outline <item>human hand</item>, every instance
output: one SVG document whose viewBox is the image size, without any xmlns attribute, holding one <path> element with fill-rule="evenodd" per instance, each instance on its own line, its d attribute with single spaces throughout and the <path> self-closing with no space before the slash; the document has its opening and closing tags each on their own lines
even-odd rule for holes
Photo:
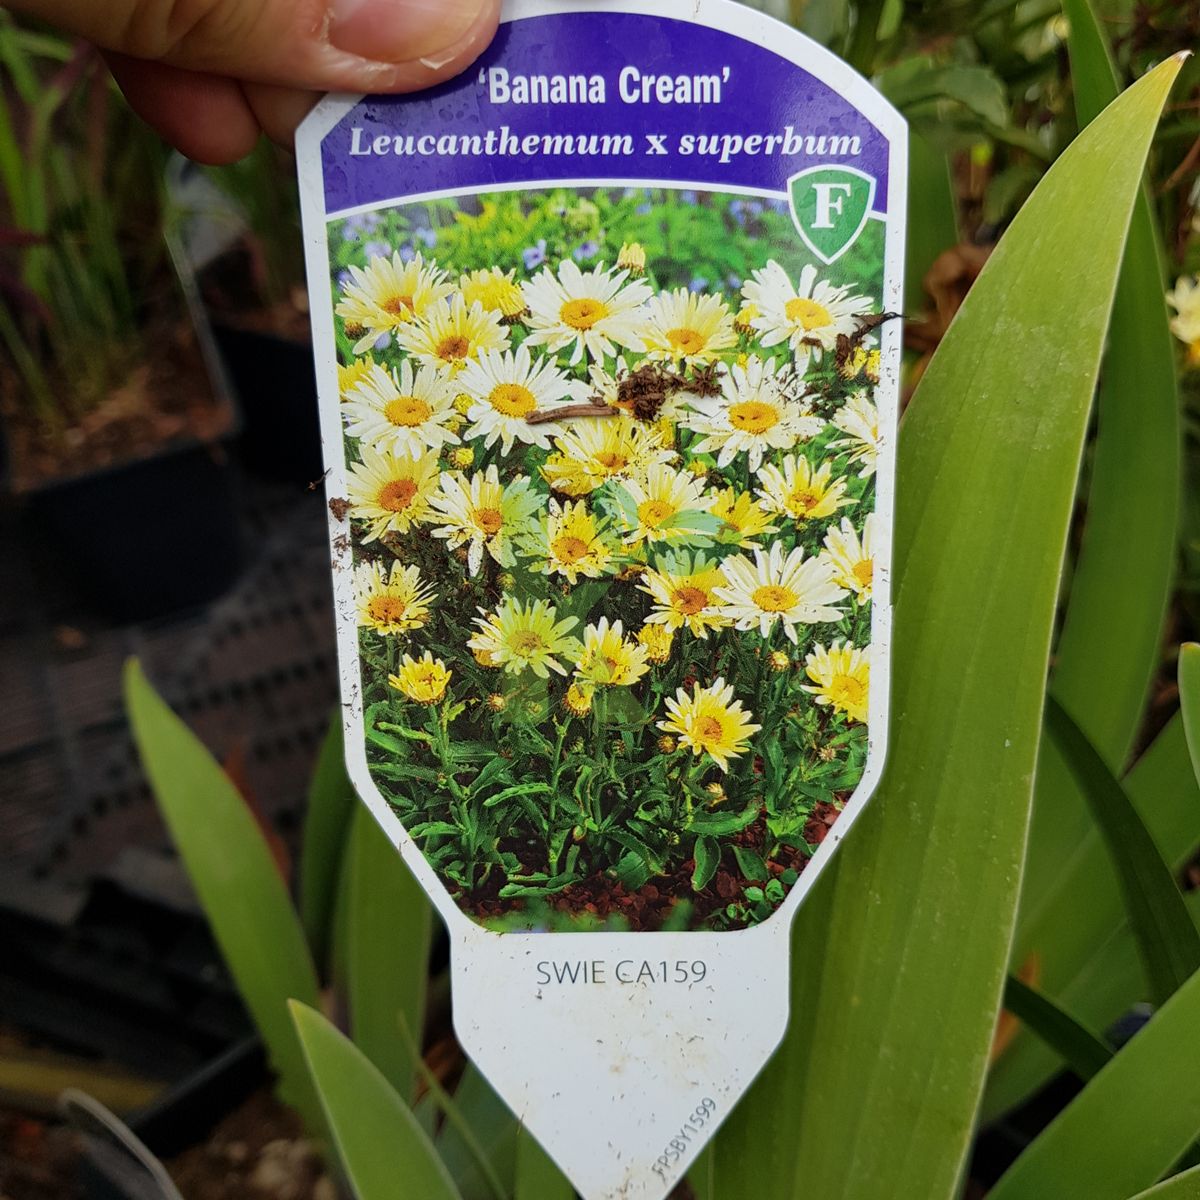
<svg viewBox="0 0 1200 1200">
<path fill-rule="evenodd" d="M 465 70 L 490 42 L 498 23 L 500 0 L 6 0 L 9 6 L 90 41 L 100 47 L 131 107 L 167 140 L 188 156 L 205 163 L 227 163 L 248 154 L 262 132 L 286 142 L 321 91 L 408 92 L 431 86 Z"/>
</svg>

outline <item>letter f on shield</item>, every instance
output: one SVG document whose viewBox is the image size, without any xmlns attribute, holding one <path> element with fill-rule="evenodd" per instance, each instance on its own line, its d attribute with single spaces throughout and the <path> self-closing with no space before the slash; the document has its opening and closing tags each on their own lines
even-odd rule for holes
<svg viewBox="0 0 1200 1200">
<path fill-rule="evenodd" d="M 837 166 L 815 166 L 789 178 L 789 196 L 793 220 L 805 244 L 823 263 L 830 264 L 843 255 L 859 237 L 871 212 L 876 192 L 876 179 L 854 168 Z"/>
</svg>

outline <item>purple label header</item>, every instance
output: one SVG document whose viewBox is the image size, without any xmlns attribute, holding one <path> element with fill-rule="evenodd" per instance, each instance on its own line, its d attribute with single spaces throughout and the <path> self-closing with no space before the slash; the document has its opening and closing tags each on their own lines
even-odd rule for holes
<svg viewBox="0 0 1200 1200">
<path fill-rule="evenodd" d="M 546 15 L 503 24 L 491 47 L 470 71 L 438 88 L 410 97 L 365 97 L 329 133 L 321 146 L 328 213 L 434 191 L 584 179 L 689 183 L 721 188 L 745 187 L 786 192 L 789 178 L 805 168 L 828 163 L 853 166 L 877 179 L 876 209 L 887 210 L 889 145 L 885 136 L 842 95 L 787 59 L 727 32 L 664 17 L 613 12 Z"/>
</svg>

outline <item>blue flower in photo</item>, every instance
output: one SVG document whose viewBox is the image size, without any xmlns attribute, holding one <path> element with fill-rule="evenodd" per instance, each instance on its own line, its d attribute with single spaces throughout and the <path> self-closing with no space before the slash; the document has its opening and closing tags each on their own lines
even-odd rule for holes
<svg viewBox="0 0 1200 1200">
<path fill-rule="evenodd" d="M 423 243 L 426 248 L 432 249 L 437 244 L 437 236 L 436 232 L 428 228 L 423 228 L 414 231 L 414 237 Z"/>
<path fill-rule="evenodd" d="M 381 223 L 382 219 L 378 213 L 370 212 L 351 215 L 346 219 L 343 228 L 343 233 L 346 240 L 358 240 L 375 232 Z"/>
<path fill-rule="evenodd" d="M 390 257 L 391 249 L 387 243 L 382 241 L 372 241 L 366 243 L 363 248 L 364 252 L 368 258 L 381 257 Z"/>
<path fill-rule="evenodd" d="M 399 252 L 402 262 L 407 263 L 412 261 L 415 256 L 416 252 L 411 242 L 405 242 L 399 247 Z"/>
<path fill-rule="evenodd" d="M 526 270 L 531 271 L 546 262 L 546 250 L 547 244 L 545 239 L 540 239 L 536 245 L 528 247 L 522 252 L 522 258 Z"/>
<path fill-rule="evenodd" d="M 705 277 L 699 276 L 695 276 L 690 282 L 688 286 L 690 292 L 695 293 L 700 293 L 705 291 L 710 285 L 710 280 Z"/>
<path fill-rule="evenodd" d="M 652 206 L 649 202 L 638 205 L 635 211 L 637 215 L 648 215 L 652 210 Z"/>
<path fill-rule="evenodd" d="M 378 337 L 373 345 L 373 350 L 377 352 L 382 352 L 387 349 L 391 341 L 391 333 L 385 332 Z"/>
<path fill-rule="evenodd" d="M 685 190 L 680 193 L 680 198 L 684 204 L 691 206 L 697 205 L 699 198 L 698 193 L 693 190 Z"/>
<path fill-rule="evenodd" d="M 593 240 L 589 240 L 576 247 L 571 256 L 578 262 L 583 262 L 595 258 L 600 250 L 599 244 Z"/>
</svg>

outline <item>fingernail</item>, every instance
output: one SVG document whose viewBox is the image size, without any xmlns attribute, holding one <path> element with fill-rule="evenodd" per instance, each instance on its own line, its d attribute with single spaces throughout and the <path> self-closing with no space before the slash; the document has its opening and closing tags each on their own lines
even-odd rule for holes
<svg viewBox="0 0 1200 1200">
<path fill-rule="evenodd" d="M 332 0 L 329 40 L 336 49 L 376 62 L 403 63 L 434 57 L 460 40 L 472 27 L 488 0 Z"/>
</svg>

